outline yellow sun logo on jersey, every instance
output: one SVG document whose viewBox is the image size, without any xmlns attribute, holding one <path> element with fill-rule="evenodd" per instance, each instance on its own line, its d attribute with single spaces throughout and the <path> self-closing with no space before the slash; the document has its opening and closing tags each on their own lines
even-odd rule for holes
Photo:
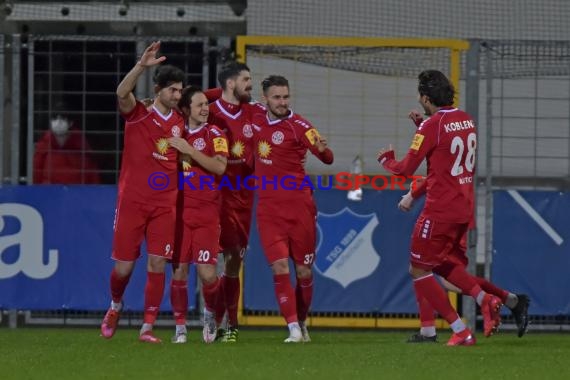
<svg viewBox="0 0 570 380">
<path fill-rule="evenodd" d="M 232 155 L 235 157 L 242 157 L 244 154 L 245 147 L 243 143 L 240 141 L 236 141 L 232 147 L 231 150 Z"/>
<path fill-rule="evenodd" d="M 163 155 L 168 151 L 169 145 L 167 139 L 163 138 L 160 138 L 156 143 L 156 148 L 159 153 Z"/>
<path fill-rule="evenodd" d="M 271 151 L 271 147 L 270 144 L 265 141 L 261 141 L 258 145 L 258 153 L 261 158 L 266 158 L 270 155 Z"/>
<path fill-rule="evenodd" d="M 191 161 L 183 160 L 182 163 L 182 170 L 184 171 L 188 171 L 190 170 L 192 166 L 190 162 Z"/>
</svg>

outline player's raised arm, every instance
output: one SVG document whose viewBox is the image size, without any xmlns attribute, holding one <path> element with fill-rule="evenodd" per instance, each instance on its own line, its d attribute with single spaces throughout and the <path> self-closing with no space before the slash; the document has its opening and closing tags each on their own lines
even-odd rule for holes
<svg viewBox="0 0 570 380">
<path fill-rule="evenodd" d="M 154 42 L 146 48 L 140 59 L 131 70 L 123 79 L 119 84 L 116 91 L 120 113 L 126 114 L 133 110 L 136 104 L 136 100 L 134 95 L 132 92 L 136 85 L 138 79 L 147 67 L 154 66 L 164 61 L 167 57 L 163 56 L 157 57 L 156 56 L 160 48 L 160 42 Z"/>
</svg>

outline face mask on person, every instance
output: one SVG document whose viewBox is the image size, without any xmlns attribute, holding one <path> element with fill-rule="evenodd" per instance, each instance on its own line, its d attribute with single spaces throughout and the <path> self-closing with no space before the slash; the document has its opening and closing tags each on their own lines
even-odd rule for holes
<svg viewBox="0 0 570 380">
<path fill-rule="evenodd" d="M 66 134 L 69 129 L 70 125 L 68 120 L 60 116 L 55 117 L 57 118 L 51 120 L 50 124 L 52 132 L 56 135 L 62 135 Z"/>
</svg>

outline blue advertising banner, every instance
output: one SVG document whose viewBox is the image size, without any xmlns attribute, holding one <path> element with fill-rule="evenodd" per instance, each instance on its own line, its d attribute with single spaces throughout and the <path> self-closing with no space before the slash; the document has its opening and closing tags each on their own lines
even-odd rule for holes
<svg viewBox="0 0 570 380">
<path fill-rule="evenodd" d="M 109 279 L 113 263 L 110 257 L 112 245 L 114 212 L 117 191 L 115 186 L 24 186 L 4 187 L 0 188 L 0 308 L 41 310 L 49 309 L 106 310 L 110 304 Z M 146 280 L 146 253 L 143 246 L 143 253 L 137 265 L 125 294 L 125 310 L 143 310 L 143 293 Z M 195 270 L 192 270 L 189 284 L 190 304 L 193 309 L 196 303 L 195 297 L 196 279 Z M 169 289 L 170 276 L 167 272 L 167 286 L 161 307 L 163 311 L 170 310 Z"/>
<path fill-rule="evenodd" d="M 570 315 L 570 225 L 569 221 L 570 207 L 570 193 L 535 191 L 494 191 L 493 247 L 492 278 L 494 283 L 513 292 L 528 294 L 531 299 L 530 314 L 539 315 Z"/>
<path fill-rule="evenodd" d="M 409 257 L 409 242 L 415 220 L 423 204 L 418 203 L 412 212 L 405 213 L 397 209 L 397 205 L 404 191 L 384 191 L 364 190 L 363 200 L 359 202 L 348 201 L 346 190 L 315 191 L 315 198 L 319 212 L 317 222 L 318 231 L 316 259 L 314 269 L 314 292 L 312 310 L 317 312 L 416 313 L 417 308 L 411 280 L 408 273 Z M 244 308 L 252 310 L 278 310 L 273 289 L 272 275 L 262 251 L 256 230 L 250 241 L 250 247 L 245 260 L 244 299 Z M 251 228 L 257 230 L 256 221 Z"/>
</svg>

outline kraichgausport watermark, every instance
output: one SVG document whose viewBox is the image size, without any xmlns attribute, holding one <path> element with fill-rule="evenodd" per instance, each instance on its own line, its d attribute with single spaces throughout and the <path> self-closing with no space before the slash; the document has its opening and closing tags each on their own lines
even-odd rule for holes
<svg viewBox="0 0 570 380">
<path fill-rule="evenodd" d="M 179 172 L 177 186 L 179 190 L 252 190 L 283 190 L 294 191 L 310 189 L 315 190 L 356 190 L 367 184 L 374 190 L 408 190 L 407 183 L 410 179 L 414 188 L 417 179 L 424 178 L 420 175 L 403 176 L 399 175 L 373 175 L 354 174 L 347 172 L 340 172 L 333 175 L 323 175 L 298 177 L 293 175 L 277 176 L 258 176 L 254 175 L 229 177 L 225 175 L 220 176 L 208 175 L 195 176 L 195 173 Z M 148 179 L 148 186 L 154 190 L 164 190 L 168 188 L 171 180 L 165 172 L 153 172 Z"/>
</svg>

